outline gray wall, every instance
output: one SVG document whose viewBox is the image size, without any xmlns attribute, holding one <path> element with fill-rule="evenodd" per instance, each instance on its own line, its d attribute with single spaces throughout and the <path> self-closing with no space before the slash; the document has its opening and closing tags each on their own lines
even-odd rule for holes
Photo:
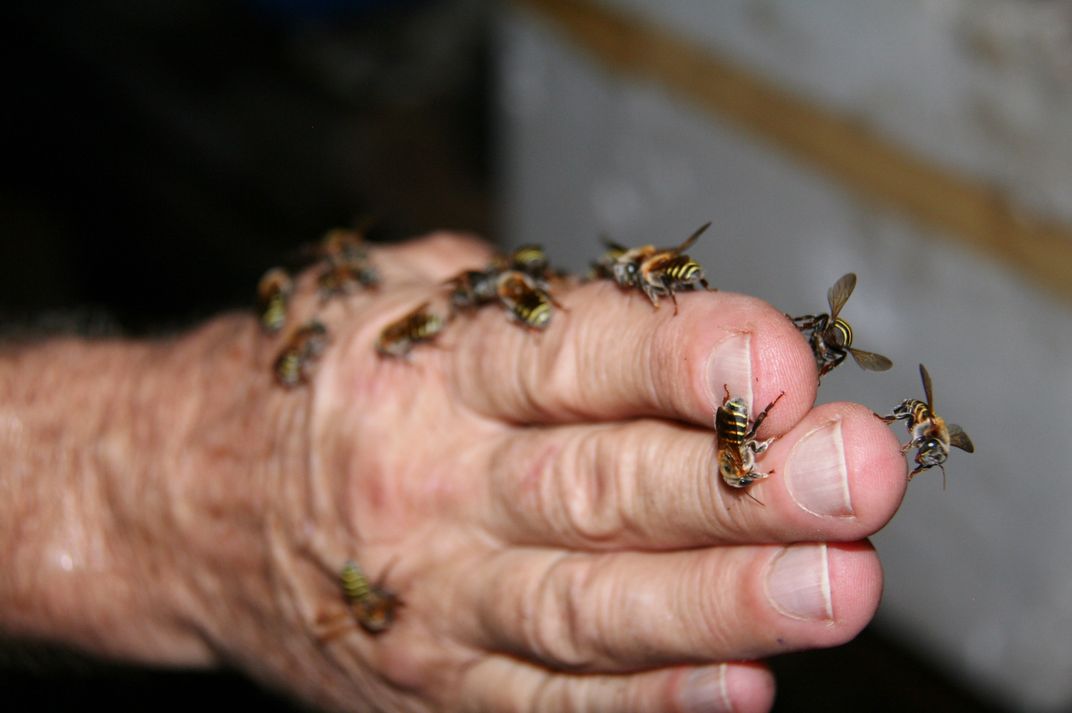
<svg viewBox="0 0 1072 713">
<path fill-rule="evenodd" d="M 854 400 L 883 412 L 905 397 L 921 396 L 916 363 L 928 365 L 943 415 L 963 425 L 977 445 L 975 455 L 953 452 L 946 491 L 936 470 L 914 481 L 899 515 L 875 540 L 889 581 L 879 623 L 973 685 L 1024 709 L 1053 710 L 1072 705 L 1072 486 L 1061 444 L 1072 430 L 1072 315 L 1068 303 L 1034 287 L 1030 279 L 987 256 L 858 199 L 847 189 L 769 146 L 692 108 L 655 86 L 609 74 L 536 14 L 515 10 L 501 23 L 499 44 L 504 224 L 509 243 L 542 242 L 558 263 L 580 271 L 600 250 L 597 237 L 602 231 L 627 244 L 675 244 L 708 219 L 715 224 L 692 251 L 719 289 L 753 293 L 792 314 L 825 310 L 825 291 L 844 271 L 857 271 L 860 283 L 844 314 L 856 327 L 857 346 L 891 356 L 896 367 L 886 374 L 865 373 L 849 362 L 825 380 L 820 400 Z M 638 11 L 827 107 L 852 114 L 905 146 L 998 188 L 1035 213 L 1072 219 L 1072 49 L 1067 33 L 1072 17 L 1066 3 L 843 0 L 737 2 L 615 0 L 604 5 Z"/>
</svg>

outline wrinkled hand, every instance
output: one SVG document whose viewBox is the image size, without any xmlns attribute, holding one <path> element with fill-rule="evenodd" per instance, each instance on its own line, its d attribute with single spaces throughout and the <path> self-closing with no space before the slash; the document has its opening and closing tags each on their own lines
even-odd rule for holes
<svg viewBox="0 0 1072 713">
<path fill-rule="evenodd" d="M 266 556 L 261 586 L 235 582 L 213 637 L 221 654 L 266 680 L 324 706 L 351 710 L 560 711 L 767 710 L 773 701 L 773 678 L 755 659 L 799 649 L 837 645 L 854 637 L 874 615 L 882 585 L 880 562 L 864 538 L 885 525 L 905 493 L 905 464 L 894 436 L 863 406 L 843 402 L 814 408 L 816 368 L 807 344 L 783 314 L 757 299 L 725 292 L 680 294 L 680 315 L 603 281 L 556 291 L 563 306 L 544 333 L 527 333 L 494 304 L 450 323 L 436 344 L 417 347 L 408 361 L 379 358 L 372 347 L 383 326 L 443 291 L 440 283 L 462 269 L 482 267 L 489 249 L 469 238 L 440 234 L 405 245 L 375 249 L 372 258 L 385 277 L 381 288 L 319 305 L 307 273 L 292 309 L 292 324 L 318 314 L 330 330 L 331 343 L 310 386 L 294 391 L 273 390 L 274 407 L 292 415 L 300 450 L 255 499 Z M 780 436 L 759 462 L 774 475 L 743 492 L 726 487 L 717 474 L 712 418 L 725 390 L 751 400 L 753 415 L 784 391 L 759 436 Z M 348 558 L 405 600 L 394 627 L 375 637 L 359 628 L 348 611 L 336 576 Z M 266 364 L 279 342 L 263 336 Z"/>
</svg>

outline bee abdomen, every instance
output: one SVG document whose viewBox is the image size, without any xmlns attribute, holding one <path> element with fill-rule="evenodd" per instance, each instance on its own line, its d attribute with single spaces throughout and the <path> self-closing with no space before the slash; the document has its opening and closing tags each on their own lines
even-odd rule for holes
<svg viewBox="0 0 1072 713">
<path fill-rule="evenodd" d="M 347 560 L 340 575 L 342 587 L 346 598 L 352 601 L 361 601 L 366 599 L 372 591 L 369 582 L 355 562 Z"/>
<path fill-rule="evenodd" d="M 716 428 L 719 439 L 730 444 L 743 444 L 747 430 L 747 410 L 743 402 L 735 399 L 728 402 L 718 409 L 716 415 Z"/>
<path fill-rule="evenodd" d="M 544 300 L 540 300 L 532 304 L 522 303 L 518 303 L 513 310 L 516 316 L 523 322 L 532 327 L 540 329 L 546 327 L 550 320 L 552 311 L 550 302 Z"/>
<path fill-rule="evenodd" d="M 690 281 L 703 276 L 703 269 L 701 265 L 693 259 L 683 256 L 679 256 L 667 267 L 666 272 L 668 276 L 677 281 Z"/>
<path fill-rule="evenodd" d="M 848 347 L 852 345 L 853 341 L 853 331 L 851 325 L 841 318 L 836 318 L 828 328 L 836 333 L 836 337 L 833 341 L 843 347 Z"/>
</svg>

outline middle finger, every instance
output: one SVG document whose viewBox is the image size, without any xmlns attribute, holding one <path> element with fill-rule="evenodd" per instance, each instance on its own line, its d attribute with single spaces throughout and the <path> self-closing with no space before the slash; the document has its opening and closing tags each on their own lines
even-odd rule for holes
<svg viewBox="0 0 1072 713">
<path fill-rule="evenodd" d="M 614 424 L 527 429 L 505 441 L 494 456 L 485 494 L 476 504 L 490 534 L 514 544 L 594 550 L 682 548 L 717 544 L 793 542 L 803 540 L 855 541 L 876 532 L 891 518 L 903 496 L 906 483 L 904 460 L 895 437 L 866 407 L 841 402 L 817 407 L 761 457 L 756 469 L 772 474 L 743 491 L 724 484 L 715 467 L 715 436 L 712 431 L 652 419 Z"/>
</svg>

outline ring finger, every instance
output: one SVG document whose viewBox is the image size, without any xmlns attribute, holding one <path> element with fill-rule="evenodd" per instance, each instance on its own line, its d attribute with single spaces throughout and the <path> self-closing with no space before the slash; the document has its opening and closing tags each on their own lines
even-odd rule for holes
<svg viewBox="0 0 1072 713">
<path fill-rule="evenodd" d="M 459 583 L 466 599 L 475 603 L 469 614 L 456 620 L 460 635 L 478 648 L 528 659 L 552 668 L 581 672 L 617 672 L 652 666 L 754 659 L 796 649 L 838 645 L 854 637 L 873 616 L 881 589 L 881 570 L 876 556 L 868 543 L 820 544 L 781 546 L 740 546 L 667 553 L 638 553 L 568 554 L 554 550 L 506 550 Z"/>
</svg>

